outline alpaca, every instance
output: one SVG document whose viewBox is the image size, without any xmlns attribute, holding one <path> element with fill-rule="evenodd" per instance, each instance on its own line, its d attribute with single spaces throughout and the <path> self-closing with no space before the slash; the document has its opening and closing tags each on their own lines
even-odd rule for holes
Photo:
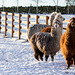
<svg viewBox="0 0 75 75">
<path fill-rule="evenodd" d="M 63 21 L 66 19 L 59 13 L 56 15 L 54 20 L 58 19 L 56 20 L 59 20 L 55 22 L 59 22 L 60 25 L 61 23 L 61 27 L 63 25 Z M 44 27 L 41 31 L 41 32 L 45 32 L 46 33 L 47 32 L 51 32 L 51 27 Z M 55 21 L 54 22 L 53 20 L 52 25 L 54 25 Z"/>
<path fill-rule="evenodd" d="M 53 26 L 52 28 L 51 26 L 51 33 L 48 33 L 38 32 L 33 35 L 30 40 L 31 45 L 34 51 L 34 56 L 38 61 L 39 59 L 40 58 L 43 62 L 43 56 L 45 53 L 45 58 L 46 62 L 49 56 L 49 54 L 51 54 L 51 58 L 52 62 L 54 59 L 54 55 L 57 54 L 55 53 L 59 51 L 60 47 L 59 43 L 60 45 L 60 39 L 62 34 L 62 30 L 63 26 L 62 28 L 61 24 L 57 24 L 60 22 L 56 22 L 57 20 L 58 19 L 54 20 L 55 22 Z M 39 56 L 39 57 L 38 58 L 38 56 Z"/>
<path fill-rule="evenodd" d="M 45 27 L 51 27 L 54 19 L 56 15 L 56 12 L 52 12 L 54 13 L 51 13 L 49 21 L 52 23 L 48 25 L 42 24 L 35 24 L 30 26 L 27 30 L 27 35 L 29 41 L 31 37 L 31 36 L 37 32 L 39 32 Z"/>
<path fill-rule="evenodd" d="M 50 33 L 51 31 L 51 27 L 45 27 L 40 31 L 46 33 Z"/>
<path fill-rule="evenodd" d="M 60 46 L 62 53 L 65 58 L 67 66 L 67 70 L 73 63 L 75 66 L 75 17 L 74 17 L 70 19 L 68 24 L 67 27 L 66 31 L 62 36 L 60 42 Z"/>
</svg>

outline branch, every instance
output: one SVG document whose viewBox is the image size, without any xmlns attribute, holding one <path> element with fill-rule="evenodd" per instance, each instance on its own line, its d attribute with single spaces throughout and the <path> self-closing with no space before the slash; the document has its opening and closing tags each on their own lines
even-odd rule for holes
<svg viewBox="0 0 75 75">
<path fill-rule="evenodd" d="M 55 0 L 52 1 L 55 3 L 55 6 L 56 4 Z"/>
</svg>

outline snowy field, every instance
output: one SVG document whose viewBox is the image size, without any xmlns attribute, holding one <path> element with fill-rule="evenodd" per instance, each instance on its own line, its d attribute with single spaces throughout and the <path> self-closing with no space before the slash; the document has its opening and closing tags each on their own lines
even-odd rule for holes
<svg viewBox="0 0 75 75">
<path fill-rule="evenodd" d="M 52 62 L 50 56 L 47 62 L 45 60 L 43 61 L 37 61 L 34 57 L 32 48 L 29 42 L 25 42 L 25 40 L 21 39 L 22 40 L 17 40 L 19 39 L 15 37 L 13 38 L 9 37 L 5 37 L 3 33 L 4 32 L 0 33 L 0 75 L 75 75 L 75 67 L 73 66 L 69 68 L 71 69 L 66 70 L 67 65 L 66 64 L 65 60 L 61 52 L 61 50 L 56 54 L 54 58 L 54 62 Z M 66 19 L 70 19 L 71 17 L 75 17 L 75 15 L 63 15 Z M 65 26 L 68 24 L 64 23 L 64 27 Z M 64 31 L 63 32 L 64 34 Z"/>
</svg>

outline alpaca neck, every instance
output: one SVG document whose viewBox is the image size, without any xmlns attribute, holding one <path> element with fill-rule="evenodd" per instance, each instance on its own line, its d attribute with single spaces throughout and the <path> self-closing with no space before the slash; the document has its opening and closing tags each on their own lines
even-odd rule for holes
<svg viewBox="0 0 75 75">
<path fill-rule="evenodd" d="M 66 39 L 70 41 L 74 40 L 73 41 L 75 40 L 74 36 L 75 38 L 75 29 L 73 29 L 67 28 L 66 33 Z"/>
<path fill-rule="evenodd" d="M 53 25 L 58 24 L 58 25 L 62 25 L 63 23 L 63 21 L 60 22 L 58 19 L 55 19 L 53 23 Z"/>
<path fill-rule="evenodd" d="M 60 27 L 56 28 L 58 29 L 53 28 L 51 31 L 51 35 L 53 38 L 60 39 L 60 38 L 62 34 L 62 28 Z"/>
</svg>

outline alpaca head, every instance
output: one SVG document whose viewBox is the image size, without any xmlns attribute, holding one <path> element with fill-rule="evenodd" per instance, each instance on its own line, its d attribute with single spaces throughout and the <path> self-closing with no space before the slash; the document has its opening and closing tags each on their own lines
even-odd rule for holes
<svg viewBox="0 0 75 75">
<path fill-rule="evenodd" d="M 57 13 L 58 12 L 53 12 L 50 17 L 50 19 L 54 19 Z"/>
<path fill-rule="evenodd" d="M 55 17 L 55 19 L 60 20 L 58 21 L 62 22 L 66 19 L 60 14 L 62 13 L 58 13 Z"/>
<path fill-rule="evenodd" d="M 49 24 L 52 25 L 52 23 L 57 13 L 58 12 L 53 12 L 50 16 Z"/>
<path fill-rule="evenodd" d="M 51 34 L 53 37 L 57 35 L 58 35 L 58 36 L 62 34 L 61 31 L 62 30 L 60 25 L 55 23 L 51 29 Z"/>
<path fill-rule="evenodd" d="M 65 18 L 60 14 L 62 13 L 57 13 L 57 14 L 54 19 L 52 25 L 56 25 L 54 24 L 58 25 L 57 24 L 61 26 L 61 28 L 63 24 L 63 20 L 65 20 Z"/>
<path fill-rule="evenodd" d="M 75 17 L 72 17 L 69 21 L 68 27 L 71 29 L 75 29 Z"/>
</svg>

